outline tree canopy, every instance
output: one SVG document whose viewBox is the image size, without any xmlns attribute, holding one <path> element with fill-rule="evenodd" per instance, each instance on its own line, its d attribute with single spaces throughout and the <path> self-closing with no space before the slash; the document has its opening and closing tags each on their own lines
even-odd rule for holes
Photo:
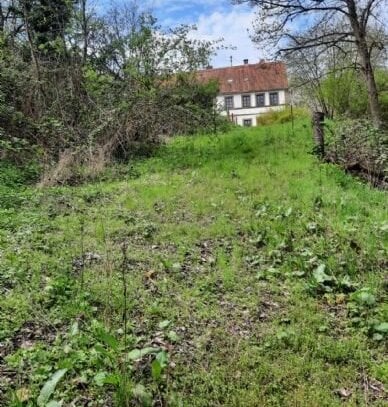
<svg viewBox="0 0 388 407">
<path fill-rule="evenodd" d="M 234 0 L 235 3 L 248 3 L 257 9 L 257 16 L 254 26 L 253 40 L 264 46 L 269 45 L 279 53 L 285 55 L 308 48 L 319 48 L 321 53 L 330 48 L 335 48 L 345 53 L 348 49 L 347 44 L 353 44 L 357 51 L 359 64 L 367 85 L 369 106 L 372 119 L 378 128 L 381 124 L 381 117 L 373 65 L 371 60 L 374 48 L 383 48 L 385 41 L 375 34 L 385 30 L 384 23 L 378 15 L 386 4 L 386 0 Z"/>
<path fill-rule="evenodd" d="M 162 28 L 154 17 L 137 2 L 117 3 L 97 13 L 88 0 L 0 0 L 0 141 L 3 157 L 20 161 L 23 152 L 30 151 L 41 154 L 45 163 L 57 162 L 67 150 L 84 161 L 86 153 L 91 157 L 99 150 L 106 160 L 111 156 L 122 158 L 134 153 L 139 147 L 155 145 L 163 136 L 179 133 L 190 133 L 203 129 L 214 128 L 217 117 L 214 110 L 213 100 L 217 92 L 216 84 L 202 85 L 196 82 L 194 72 L 207 65 L 219 42 L 192 40 L 193 26 L 183 25 L 172 28 Z"/>
</svg>

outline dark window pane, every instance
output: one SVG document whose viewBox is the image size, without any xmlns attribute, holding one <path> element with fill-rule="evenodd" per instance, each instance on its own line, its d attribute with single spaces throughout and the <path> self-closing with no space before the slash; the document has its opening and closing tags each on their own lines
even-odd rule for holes
<svg viewBox="0 0 388 407">
<path fill-rule="evenodd" d="M 234 106 L 233 96 L 228 96 L 226 97 L 225 98 L 225 108 L 228 109 L 232 109 Z"/>
<path fill-rule="evenodd" d="M 265 94 L 263 93 L 261 94 L 257 94 L 256 97 L 256 104 L 258 107 L 265 106 Z"/>
<path fill-rule="evenodd" d="M 243 119 L 243 126 L 247 127 L 251 127 L 252 125 L 252 119 Z"/>
<path fill-rule="evenodd" d="M 277 91 L 276 93 L 270 93 L 270 105 L 278 105 L 279 103 L 279 99 Z"/>
<path fill-rule="evenodd" d="M 242 107 L 245 108 L 250 107 L 251 105 L 251 99 L 250 95 L 243 95 L 242 98 Z"/>
</svg>

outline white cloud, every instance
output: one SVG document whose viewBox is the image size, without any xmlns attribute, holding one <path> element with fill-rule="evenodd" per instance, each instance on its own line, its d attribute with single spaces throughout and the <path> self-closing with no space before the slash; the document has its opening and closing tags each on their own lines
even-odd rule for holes
<svg viewBox="0 0 388 407">
<path fill-rule="evenodd" d="M 224 45 L 236 47 L 235 49 L 220 50 L 214 58 L 212 62 L 215 67 L 230 66 L 230 56 L 232 56 L 234 65 L 242 64 L 244 59 L 249 59 L 251 63 L 258 62 L 264 55 L 258 50 L 256 45 L 250 39 L 248 30 L 252 29 L 252 24 L 254 17 L 254 12 L 251 10 L 241 9 L 237 7 L 227 12 L 216 11 L 208 15 L 201 15 L 195 23 L 198 29 L 194 36 L 199 39 L 211 40 L 215 40 L 220 38 L 224 38 Z"/>
<path fill-rule="evenodd" d="M 182 8 L 187 7 L 188 4 L 196 6 L 208 6 L 212 7 L 220 5 L 221 2 L 225 3 L 225 0 L 192 0 L 188 3 L 187 1 L 183 0 L 148 0 L 148 2 L 151 6 L 156 7 L 178 7 Z"/>
<path fill-rule="evenodd" d="M 230 0 L 148 0 L 147 4 L 155 11 L 157 16 L 161 17 L 159 21 L 163 26 L 172 26 L 182 23 L 196 24 L 198 30 L 191 36 L 196 39 L 211 40 L 225 39 L 223 43 L 226 46 L 231 46 L 235 49 L 220 50 L 213 59 L 212 64 L 215 67 L 230 66 L 230 56 L 232 56 L 234 65 L 242 64 L 244 59 L 249 59 L 252 63 L 257 62 L 263 57 L 263 53 L 260 52 L 255 44 L 250 39 L 248 30 L 252 30 L 253 21 L 255 17 L 254 9 L 244 5 L 232 5 Z"/>
</svg>

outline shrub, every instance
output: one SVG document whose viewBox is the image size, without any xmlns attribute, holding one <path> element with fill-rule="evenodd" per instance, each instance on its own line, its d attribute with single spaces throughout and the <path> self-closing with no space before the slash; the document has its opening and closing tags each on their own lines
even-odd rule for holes
<svg viewBox="0 0 388 407">
<path fill-rule="evenodd" d="M 370 182 L 374 184 L 379 181 L 383 181 L 385 183 L 388 177 L 388 132 L 385 130 L 379 130 L 374 127 L 372 123 L 367 120 L 361 120 L 347 119 L 335 122 L 331 121 L 327 122 L 326 141 L 326 159 L 331 162 L 336 163 L 348 170 L 360 172 L 365 174 Z"/>
<path fill-rule="evenodd" d="M 12 188 L 31 183 L 35 182 L 39 176 L 40 167 L 37 163 L 33 162 L 26 163 L 23 167 L 18 166 L 10 162 L 4 161 L 0 161 L 0 185 L 3 187 L 7 187 Z"/>
<path fill-rule="evenodd" d="M 302 118 L 307 116 L 308 114 L 307 110 L 303 108 L 297 108 L 293 107 L 291 111 L 291 107 L 286 107 L 281 110 L 273 110 L 258 116 L 256 120 L 258 125 L 281 124 L 291 122 L 293 118 L 296 119 Z"/>
</svg>

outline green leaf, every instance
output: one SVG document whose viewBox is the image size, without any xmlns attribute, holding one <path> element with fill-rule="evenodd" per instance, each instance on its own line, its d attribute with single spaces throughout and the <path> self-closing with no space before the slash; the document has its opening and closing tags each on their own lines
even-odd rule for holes
<svg viewBox="0 0 388 407">
<path fill-rule="evenodd" d="M 109 384 L 117 386 L 118 385 L 120 381 L 120 377 L 116 374 L 110 374 L 105 377 L 104 382 L 105 384 Z"/>
<path fill-rule="evenodd" d="M 175 263 L 173 264 L 172 265 L 172 270 L 177 272 L 178 271 L 182 270 L 181 269 L 181 264 L 179 263 Z"/>
<path fill-rule="evenodd" d="M 44 385 L 37 400 L 37 403 L 39 407 L 45 407 L 54 391 L 58 383 L 61 379 L 66 373 L 68 369 L 60 369 L 52 375 L 52 376 Z"/>
<path fill-rule="evenodd" d="M 290 336 L 289 335 L 286 331 L 281 331 L 276 334 L 277 339 L 282 340 L 286 339 Z"/>
<path fill-rule="evenodd" d="M 159 380 L 161 376 L 162 371 L 162 367 L 160 362 L 158 361 L 160 360 L 155 359 L 152 363 L 151 367 L 151 371 L 153 379 L 155 380 Z"/>
<path fill-rule="evenodd" d="M 128 353 L 127 357 L 131 360 L 138 360 L 147 355 L 157 353 L 160 349 L 161 348 L 148 347 L 147 348 L 139 349 L 134 349 L 130 352 Z"/>
<path fill-rule="evenodd" d="M 113 336 L 107 332 L 101 329 L 101 330 L 98 331 L 98 338 L 111 348 L 111 349 L 116 350 L 118 349 L 119 345 L 119 343 L 117 339 Z"/>
<path fill-rule="evenodd" d="M 324 284 L 326 282 L 332 281 L 333 279 L 333 277 L 329 276 L 325 273 L 326 266 L 324 264 L 320 264 L 317 269 L 313 272 L 313 276 L 316 282 L 320 284 Z"/>
<path fill-rule="evenodd" d="M 169 331 L 168 334 L 168 338 L 169 338 L 171 342 L 178 342 L 180 338 L 179 337 L 175 331 Z"/>
<path fill-rule="evenodd" d="M 99 353 L 103 354 L 105 356 L 109 356 L 109 354 L 105 348 L 101 345 L 100 344 L 96 344 L 94 347 L 94 350 Z"/>
<path fill-rule="evenodd" d="M 94 380 L 97 386 L 101 387 L 105 384 L 105 380 L 107 375 L 107 372 L 99 372 L 94 376 Z"/>
<path fill-rule="evenodd" d="M 328 331 L 328 326 L 326 325 L 322 325 L 318 327 L 318 332 L 323 333 Z"/>
<path fill-rule="evenodd" d="M 167 320 L 165 320 L 163 321 L 158 324 L 158 328 L 160 329 L 164 329 L 166 328 L 170 325 L 171 321 Z"/>
<path fill-rule="evenodd" d="M 358 293 L 357 299 L 360 304 L 371 306 L 375 304 L 376 303 L 376 299 L 374 295 L 367 291 L 362 291 Z"/>
<path fill-rule="evenodd" d="M 380 228 L 381 231 L 383 232 L 387 232 L 388 230 L 388 221 L 387 223 L 383 223 L 383 224 Z"/>
<path fill-rule="evenodd" d="M 159 361 L 162 368 L 166 367 L 168 363 L 168 354 L 164 350 L 160 352 L 156 355 L 156 360 L 158 360 Z"/>
<path fill-rule="evenodd" d="M 381 323 L 376 326 L 375 327 L 375 331 L 379 332 L 380 333 L 388 333 L 388 322 L 384 322 L 382 323 Z"/>
<path fill-rule="evenodd" d="M 51 402 L 47 403 L 46 407 L 61 407 L 62 405 L 62 403 L 52 400 L 54 401 L 49 401 Z"/>
<path fill-rule="evenodd" d="M 382 341 L 384 338 L 382 334 L 378 333 L 374 333 L 373 338 L 373 340 L 378 341 Z"/>
<path fill-rule="evenodd" d="M 306 273 L 303 271 L 296 271 L 292 272 L 292 275 L 296 277 L 301 277 L 305 276 Z"/>
<path fill-rule="evenodd" d="M 74 336 L 78 334 L 79 332 L 79 328 L 78 321 L 76 321 L 72 324 L 70 332 L 71 337 L 72 336 Z"/>
</svg>

